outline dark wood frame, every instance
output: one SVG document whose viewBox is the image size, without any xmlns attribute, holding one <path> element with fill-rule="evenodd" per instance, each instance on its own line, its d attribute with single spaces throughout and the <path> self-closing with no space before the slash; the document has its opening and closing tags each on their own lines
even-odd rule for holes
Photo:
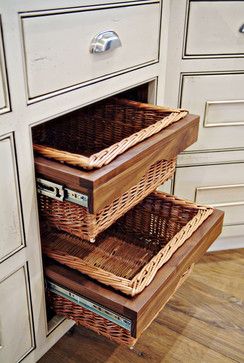
<svg viewBox="0 0 244 363">
<path fill-rule="evenodd" d="M 63 164 L 37 156 L 35 158 L 35 163 L 36 173 L 40 176 L 48 180 L 61 184 L 63 183 L 65 187 L 85 194 L 89 197 L 88 208 L 90 213 L 95 213 L 110 203 L 138 182 L 146 172 L 149 166 L 160 160 L 169 160 L 175 157 L 197 140 L 199 124 L 199 116 L 189 115 L 183 119 L 173 124 L 157 134 L 131 148 L 123 154 L 119 156 L 108 165 L 93 171 L 87 171 L 79 170 Z"/>
</svg>

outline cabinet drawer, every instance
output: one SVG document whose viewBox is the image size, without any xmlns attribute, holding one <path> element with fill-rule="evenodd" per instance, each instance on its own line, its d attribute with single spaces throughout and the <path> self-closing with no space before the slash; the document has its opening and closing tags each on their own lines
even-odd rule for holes
<svg viewBox="0 0 244 363">
<path fill-rule="evenodd" d="M 93 246 L 88 242 L 57 231 L 50 231 L 44 227 L 41 234 L 43 254 L 55 260 L 91 277 L 128 295 L 133 296 L 141 292 L 153 279 L 158 270 L 171 258 L 175 251 L 183 245 L 186 241 L 213 212 L 212 208 L 197 205 L 178 198 L 174 196 L 158 192 L 153 192 L 125 214 L 108 230 L 100 234 Z"/>
<path fill-rule="evenodd" d="M 3 36 L 2 31 L 1 16 L 0 18 L 0 114 L 7 112 L 10 110 L 9 94 L 8 89 L 7 78 L 4 53 Z"/>
<path fill-rule="evenodd" d="M 83 83 L 93 81 L 102 77 L 107 77 L 113 74 L 150 63 L 158 60 L 160 16 L 160 3 L 144 3 L 139 5 L 117 6 L 79 9 L 72 11 L 52 12 L 43 14 L 38 12 L 38 16 L 27 14 L 22 15 L 22 22 L 28 90 L 30 99 L 65 89 L 72 86 L 78 86 Z M 99 53 L 91 53 L 90 48 L 93 38 L 102 32 L 114 31 L 120 39 L 121 45 L 115 40 L 111 46 L 116 48 Z"/>
<path fill-rule="evenodd" d="M 27 282 L 25 268 L 23 267 L 7 278 L 0 282 L 0 323 L 1 321 L 0 330 L 0 362 L 18 362 L 34 347 L 32 324 L 32 316 L 30 306 Z"/>
<path fill-rule="evenodd" d="M 99 169 L 92 171 L 85 171 L 40 157 L 35 158 L 36 173 L 38 174 L 37 185 L 39 196 L 39 205 L 40 215 L 49 225 L 84 239 L 94 242 L 95 237 L 110 226 L 119 218 L 164 182 L 173 176 L 175 165 L 175 156 L 196 140 L 198 128 L 198 116 L 189 115 L 180 121 L 173 124 L 155 135 L 131 148 L 108 164 Z"/>
<path fill-rule="evenodd" d="M 230 236 L 231 233 L 233 237 L 243 234 L 244 228 L 244 163 L 203 166 L 198 166 L 177 168 L 175 180 L 175 193 L 180 196 L 188 199 L 193 200 L 197 203 L 201 203 L 211 205 L 225 211 L 224 227 L 222 237 Z"/>
<path fill-rule="evenodd" d="M 90 323 L 87 318 L 84 322 L 80 313 L 79 306 L 72 305 L 72 310 L 65 310 L 66 304 L 62 297 L 68 298 L 60 290 L 55 292 L 60 298 L 55 301 L 53 306 L 54 310 L 60 314 L 73 319 L 119 343 L 134 344 L 136 340 L 152 321 L 184 280 L 190 267 L 201 257 L 210 245 L 217 237 L 221 231 L 223 216 L 222 212 L 215 210 L 190 238 L 175 252 L 171 258 L 157 273 L 150 285 L 143 290 L 140 294 L 134 297 L 127 297 L 111 289 L 105 287 L 89 279 L 75 271 L 56 263 L 51 260 L 46 261 L 45 273 L 47 279 L 62 288 L 68 289 L 71 293 L 71 301 L 76 302 L 72 297 L 72 292 L 85 299 L 89 299 L 87 305 L 91 312 L 91 304 L 96 304 L 98 317 L 90 313 Z M 117 315 L 117 322 L 113 318 Z M 69 300 L 67 306 L 70 305 Z M 99 313 L 99 305 L 101 309 Z M 111 329 L 111 321 L 113 329 Z M 93 329 L 96 325 L 97 329 Z"/>
<path fill-rule="evenodd" d="M 35 162 L 36 172 L 40 177 L 62 185 L 67 188 L 83 194 L 86 205 L 90 213 L 96 213 L 124 193 L 131 187 L 138 183 L 152 165 L 163 160 L 171 160 L 187 147 L 197 140 L 199 116 L 192 115 L 188 115 L 183 119 L 169 126 L 158 133 L 130 148 L 111 162 L 100 169 L 86 171 L 66 165 L 38 156 L 35 157 Z"/>
<path fill-rule="evenodd" d="M 243 148 L 244 130 L 244 74 L 223 74 L 221 75 L 187 75 L 183 76 L 182 85 L 181 106 L 186 107 L 194 113 L 200 114 L 201 119 L 200 124 L 199 137 L 197 142 L 188 150 L 211 150 Z"/>
<path fill-rule="evenodd" d="M 207 56 L 205 57 L 236 55 L 244 55 L 244 34 L 240 30 L 244 23 L 243 17 L 244 11 L 244 3 L 241 1 L 191 1 L 189 6 L 185 53 L 186 56 Z"/>
<path fill-rule="evenodd" d="M 22 226 L 22 218 L 20 204 L 19 191 L 14 148 L 12 136 L 0 139 L 0 193 L 1 206 L 0 210 L 1 230 L 0 257 L 0 262 L 21 248 L 24 244 Z"/>
</svg>

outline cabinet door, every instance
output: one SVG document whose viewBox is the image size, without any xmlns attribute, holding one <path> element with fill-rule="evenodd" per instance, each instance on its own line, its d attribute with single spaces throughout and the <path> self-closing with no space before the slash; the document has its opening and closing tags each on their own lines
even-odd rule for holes
<svg viewBox="0 0 244 363">
<path fill-rule="evenodd" d="M 224 223 L 224 228 L 221 237 L 236 237 L 243 236 L 244 232 L 244 163 L 237 163 L 233 164 L 212 165 L 204 166 L 194 166 L 177 168 L 175 179 L 175 185 L 174 194 L 181 197 L 203 204 L 211 205 L 224 211 L 225 212 Z"/>
<path fill-rule="evenodd" d="M 13 140 L 11 136 L 1 139 L 0 140 L 0 199 L 1 203 L 0 214 L 0 219 L 1 223 L 0 228 L 1 241 L 0 246 L 0 262 L 18 250 L 24 245 L 22 227 L 22 222 L 20 206 L 18 182 L 15 160 Z"/>
<path fill-rule="evenodd" d="M 244 142 L 244 90 L 243 86 L 244 82 L 244 73 L 237 74 L 186 75 L 184 75 L 182 83 L 181 107 L 185 108 L 196 114 L 200 115 L 200 120 L 199 137 L 197 142 L 188 149 L 191 150 L 213 150 L 234 149 L 243 148 Z"/>
<path fill-rule="evenodd" d="M 240 29 L 243 23 L 244 5 L 243 1 L 228 1 L 190 1 L 186 41 L 186 56 L 203 56 L 208 57 L 234 55 L 244 54 L 244 48 L 243 35 Z"/>
<path fill-rule="evenodd" d="M 1 282 L 0 283 L 0 358 L 0 362 L 5 363 L 12 363 L 20 361 L 22 357 L 26 355 L 34 347 L 31 313 L 28 295 L 28 288 L 26 278 L 25 268 L 23 267 Z"/>
</svg>

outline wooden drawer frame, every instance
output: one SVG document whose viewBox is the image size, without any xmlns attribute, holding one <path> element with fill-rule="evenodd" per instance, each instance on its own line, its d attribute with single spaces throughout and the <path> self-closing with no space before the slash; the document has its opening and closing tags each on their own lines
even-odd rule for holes
<svg viewBox="0 0 244 363">
<path fill-rule="evenodd" d="M 133 298 L 129 298 L 121 294 L 110 288 L 107 288 L 77 272 L 68 268 L 48 260 L 44 269 L 47 278 L 52 281 L 71 290 L 84 297 L 128 319 L 132 324 L 131 333 L 132 337 L 138 338 L 159 312 L 174 292 L 182 276 L 206 251 L 215 240 L 221 232 L 222 228 L 224 212 L 215 209 L 212 214 L 175 253 L 172 257 L 158 272 L 151 284 L 141 293 Z"/>
<path fill-rule="evenodd" d="M 49 160 L 39 156 L 35 157 L 35 163 L 36 173 L 42 178 L 61 184 L 65 187 L 81 193 L 88 198 L 88 209 L 90 213 L 96 213 L 138 182 L 146 172 L 149 166 L 162 159 L 169 160 L 173 158 L 197 140 L 199 121 L 199 117 L 194 115 L 188 115 L 183 119 L 146 140 L 131 148 L 122 155 L 118 156 L 114 161 L 100 169 L 88 172 L 73 168 L 54 161 Z"/>
</svg>

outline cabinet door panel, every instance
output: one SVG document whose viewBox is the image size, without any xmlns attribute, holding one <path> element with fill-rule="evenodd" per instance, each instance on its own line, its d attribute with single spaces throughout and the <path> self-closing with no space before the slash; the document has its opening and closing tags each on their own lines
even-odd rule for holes
<svg viewBox="0 0 244 363">
<path fill-rule="evenodd" d="M 181 107 L 189 109 L 193 113 L 200 115 L 200 120 L 199 137 L 197 143 L 190 147 L 189 150 L 216 150 L 229 149 L 244 148 L 244 85 L 244 74 L 221 74 L 215 75 L 186 75 L 183 77 L 182 86 Z"/>
<path fill-rule="evenodd" d="M 225 56 L 233 54 L 244 54 L 244 48 L 243 35 L 239 30 L 243 23 L 244 5 L 243 1 L 192 1 L 190 2 L 186 48 L 186 55 L 195 56 L 203 56 L 207 57 L 216 56 Z"/>
<path fill-rule="evenodd" d="M 229 164 L 185 167 L 177 168 L 175 179 L 175 185 L 174 194 L 181 197 L 203 204 L 211 205 L 224 211 L 225 211 L 224 226 L 222 237 L 241 236 L 244 230 L 244 163 L 237 163 L 235 164 Z"/>
<path fill-rule="evenodd" d="M 0 140 L 0 202 L 1 200 L 0 217 L 1 224 L 0 231 L 1 238 L 0 249 L 0 262 L 6 258 L 24 245 L 22 227 L 22 222 L 20 204 L 18 183 L 15 160 L 13 141 L 12 137 L 10 136 Z"/>
<path fill-rule="evenodd" d="M 29 303 L 26 279 L 25 268 L 23 267 L 5 279 L 0 284 L 0 297 L 1 295 L 0 304 L 0 362 L 10 363 L 18 361 L 33 348 L 33 333 L 32 329 L 30 305 Z"/>
</svg>

